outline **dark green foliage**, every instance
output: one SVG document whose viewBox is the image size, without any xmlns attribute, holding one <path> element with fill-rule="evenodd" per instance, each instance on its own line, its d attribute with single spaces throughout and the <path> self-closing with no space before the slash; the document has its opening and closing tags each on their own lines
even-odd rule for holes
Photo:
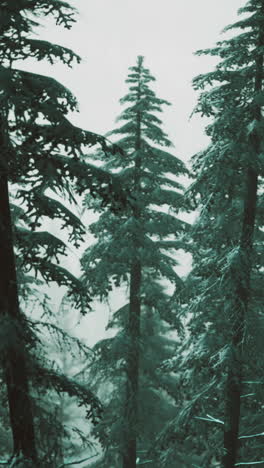
<svg viewBox="0 0 264 468">
<path fill-rule="evenodd" d="M 1 23 L 2 33 L 0 59 L 0 72 L 2 124 L 5 135 L 5 143 L 1 150 L 2 157 L 1 164 L 8 177 L 9 183 L 19 185 L 16 195 L 25 208 L 25 216 L 31 216 L 31 229 L 39 228 L 43 218 L 58 219 L 62 222 L 62 230 L 65 226 L 69 234 L 69 239 L 76 247 L 83 239 L 85 230 L 80 221 L 63 203 L 58 200 L 58 196 L 65 198 L 71 203 L 75 203 L 74 191 L 80 195 L 88 189 L 93 194 L 100 194 L 106 202 L 113 201 L 113 209 L 117 209 L 125 203 L 125 195 L 115 177 L 85 162 L 83 157 L 85 150 L 91 146 L 98 144 L 106 151 L 114 152 L 119 150 L 100 136 L 73 126 L 67 118 L 68 113 L 78 109 L 76 99 L 69 90 L 52 78 L 14 68 L 15 61 L 30 57 L 39 60 L 59 60 L 69 66 L 74 61 L 80 62 L 80 58 L 69 49 L 33 38 L 32 34 L 34 29 L 38 24 L 38 16 L 51 15 L 57 23 L 69 28 L 74 20 L 74 12 L 71 6 L 65 2 L 55 1 L 51 2 L 41 1 L 22 2 L 1 2 Z M 23 251 L 26 268 L 29 263 L 48 280 L 56 280 L 56 271 L 43 262 L 37 261 L 37 243 L 34 243 L 34 258 Z M 53 238 L 52 247 L 54 257 L 66 251 Z M 35 242 L 40 241 L 39 248 L 44 244 L 39 235 L 34 237 Z M 57 280 L 61 283 L 62 272 L 58 270 Z M 68 275 L 67 284 L 71 284 L 71 279 Z M 77 300 L 79 305 L 85 301 Z"/>
<path fill-rule="evenodd" d="M 35 319 L 33 314 L 32 318 L 24 317 L 24 328 L 21 327 L 21 321 L 17 324 L 18 332 L 14 331 L 14 321 L 5 324 L 1 323 L 1 355 L 10 342 L 14 348 L 14 338 L 18 353 L 21 348 L 21 341 L 17 339 L 17 335 L 25 335 L 24 340 L 27 344 L 25 355 L 27 363 L 28 374 L 31 384 L 31 400 L 34 417 L 35 432 L 38 451 L 38 462 L 42 468 L 57 468 L 61 460 L 76 454 L 82 454 L 85 448 L 91 449 L 92 441 L 88 431 L 84 432 L 72 424 L 73 415 L 65 410 L 69 420 L 64 420 L 61 415 L 60 400 L 67 398 L 67 405 L 71 412 L 74 406 L 83 408 L 83 417 L 86 422 L 87 428 L 98 424 L 103 409 L 101 403 L 94 393 L 75 376 L 69 376 L 64 368 L 58 361 L 57 356 L 61 354 L 65 360 L 70 354 L 73 365 L 83 362 L 87 365 L 93 358 L 93 353 L 86 345 L 77 338 L 70 336 L 62 327 L 61 320 L 57 320 L 60 326 L 55 325 L 56 319 L 52 312 L 45 312 L 45 321 Z M 2 451 L 3 457 L 7 459 L 12 451 L 11 437 L 8 416 L 6 409 L 7 404 L 4 390 L 1 395 L 1 406 L 3 410 L 0 416 L 2 429 L 0 436 L 3 442 Z M 28 308 L 32 299 L 32 290 L 27 299 L 20 302 Z M 37 311 L 41 314 L 41 301 Z M 70 302 L 67 307 L 70 312 Z M 13 339 L 10 335 L 16 333 Z M 54 344 L 56 350 L 54 354 Z"/>
<path fill-rule="evenodd" d="M 122 135 L 115 143 L 125 150 L 125 158 L 117 154 L 107 160 L 102 152 L 96 153 L 94 157 L 105 162 L 104 167 L 110 170 L 117 170 L 123 185 L 132 195 L 131 205 L 118 216 L 108 210 L 102 211 L 90 196 L 86 197 L 87 206 L 100 213 L 98 220 L 89 227 L 97 241 L 87 249 L 82 260 L 84 273 L 83 281 L 92 297 L 106 298 L 111 290 L 118 286 L 128 285 L 130 290 L 129 303 L 116 312 L 109 326 L 118 329 L 116 337 L 99 342 L 94 348 L 97 358 L 92 370 L 91 380 L 96 379 L 95 388 L 99 389 L 108 404 L 103 417 L 96 430 L 106 451 L 104 459 L 99 466 L 119 466 L 123 455 L 123 467 L 131 454 L 130 467 L 135 465 L 135 437 L 138 457 L 142 460 L 155 436 L 175 412 L 176 384 L 173 375 L 161 373 L 160 366 L 162 361 L 173 355 L 175 343 L 166 336 L 171 327 L 181 333 L 182 329 L 175 302 L 160 285 L 160 281 L 167 281 L 175 291 L 175 295 L 179 298 L 183 288 L 183 283 L 176 271 L 175 251 L 188 248 L 184 237 L 190 225 L 176 217 L 180 210 L 189 209 L 183 198 L 183 188 L 177 178 L 188 173 L 182 161 L 162 148 L 172 146 L 161 127 L 161 121 L 156 115 L 167 102 L 156 97 L 150 86 L 154 79 L 146 68 L 142 57 L 138 57 L 137 65 L 131 68 L 128 77 L 129 92 L 120 102 L 126 106 L 118 121 L 126 122 L 108 135 Z M 139 297 L 134 289 L 139 288 Z M 103 383 L 107 390 L 103 392 Z"/>
<path fill-rule="evenodd" d="M 243 435 L 238 441 L 239 452 L 237 460 L 246 463 L 262 460 L 263 452 L 255 437 L 249 438 L 244 436 L 263 432 L 262 400 L 255 384 L 245 384 L 246 381 L 259 381 L 263 372 L 263 362 L 259 339 L 262 334 L 262 315 L 263 291 L 259 287 L 263 280 L 262 245 L 263 241 L 262 198 L 263 181 L 262 144 L 260 106 L 263 92 L 258 89 L 258 84 L 263 46 L 261 42 L 264 32 L 263 0 L 251 0 L 240 13 L 253 13 L 227 29 L 242 28 L 242 33 L 230 39 L 219 42 L 216 48 L 197 52 L 220 57 L 219 63 L 213 72 L 194 78 L 194 87 L 201 92 L 196 111 L 211 118 L 211 122 L 206 129 L 207 135 L 211 137 L 211 143 L 205 150 L 194 156 L 193 165 L 195 180 L 187 192 L 189 199 L 199 211 L 199 217 L 192 229 L 193 269 L 186 282 L 186 311 L 188 323 L 188 340 L 182 345 L 181 358 L 177 357 L 168 364 L 168 368 L 178 372 L 186 408 L 192 410 L 184 415 L 184 421 L 175 420 L 162 439 L 163 447 L 169 449 L 160 466 L 169 466 L 172 455 L 181 453 L 186 467 L 193 465 L 184 458 L 187 452 L 197 459 L 197 467 L 206 468 L 220 462 L 224 454 L 223 445 L 223 434 L 225 429 L 225 447 L 232 440 L 232 447 L 222 461 L 225 468 L 235 466 L 234 455 L 235 439 Z M 257 188 L 249 181 L 258 178 L 258 193 L 256 219 L 254 219 L 254 198 Z M 234 423 L 235 418 L 240 421 L 239 435 L 235 434 L 235 423 L 230 437 L 228 425 Z M 235 401 L 241 400 L 240 417 L 234 405 Z M 187 430 L 182 440 L 181 435 L 184 424 Z M 241 396 L 233 398 L 237 389 Z M 233 396 L 230 398 L 230 389 L 233 384 Z M 234 374 L 238 380 L 234 386 Z M 239 374 L 242 367 L 242 382 Z"/>
<path fill-rule="evenodd" d="M 161 368 L 162 361 L 172 356 L 175 351 L 176 344 L 174 340 L 166 337 L 170 328 L 160 317 L 158 312 L 144 306 L 141 318 L 140 354 L 139 387 L 139 394 L 138 398 L 139 410 L 137 450 L 138 456 L 143 460 L 154 439 L 164 426 L 176 413 L 175 401 L 178 388 L 177 382 L 172 373 L 165 374 Z M 97 390 L 106 405 L 102 419 L 93 432 L 98 436 L 106 450 L 104 462 L 100 461 L 100 466 L 115 466 L 114 460 L 120 460 L 124 438 L 125 422 L 123 418 L 125 399 L 126 374 L 125 369 L 125 359 L 129 338 L 126 332 L 126 324 L 128 316 L 128 305 L 115 313 L 110 326 L 119 329 L 114 338 L 102 340 L 94 348 L 97 357 L 92 367 L 89 380 L 94 382 L 93 388 Z M 165 292 L 160 291 L 164 301 L 166 298 Z M 150 466 L 156 467 L 154 463 Z"/>
<path fill-rule="evenodd" d="M 32 383 L 77 395 L 82 403 L 91 407 L 87 416 L 93 419 L 97 400 L 86 390 L 45 366 L 45 362 L 38 363 L 40 341 L 29 326 L 20 308 L 18 293 L 30 296 L 36 284 L 31 276 L 35 274 L 38 283 L 55 281 L 60 285 L 66 285 L 76 305 L 83 313 L 87 310 L 89 298 L 77 279 L 58 264 L 61 256 L 66 253 L 65 245 L 58 239 L 40 230 L 43 219 L 59 219 L 69 233 L 69 239 L 77 247 L 86 232 L 80 220 L 66 206 L 75 202 L 74 192 L 81 196 L 88 188 L 92 195 L 100 194 L 105 203 L 113 202 L 113 209 L 117 210 L 126 203 L 125 196 L 114 176 L 85 162 L 83 155 L 87 148 L 97 144 L 107 151 L 115 153 L 118 148 L 108 144 L 105 138 L 73 126 L 68 119 L 69 112 L 77 110 L 76 99 L 69 90 L 52 78 L 15 68 L 16 62 L 29 56 L 37 61 L 48 60 L 51 64 L 58 60 L 70 67 L 74 61 L 79 62 L 80 58 L 69 49 L 34 38 L 34 30 L 39 24 L 39 18 L 50 15 L 57 24 L 70 28 L 74 20 L 74 11 L 69 3 L 56 0 L 0 1 L 0 101 L 1 105 L 0 118 L 1 226 L 1 311 L 1 334 L 5 336 L 6 344 L 0 359 L 4 370 L 3 379 L 7 385 L 9 411 L 14 443 L 13 453 L 14 461 L 21 456 L 32 459 L 35 465 L 39 463 L 36 447 L 37 431 L 34 422 L 34 406 L 32 402 L 31 387 Z M 9 206 L 9 191 L 15 192 L 18 204 L 22 203 L 23 209 L 14 208 L 14 216 L 20 218 L 13 230 Z M 14 257 L 14 248 L 17 255 L 17 266 Z"/>
</svg>

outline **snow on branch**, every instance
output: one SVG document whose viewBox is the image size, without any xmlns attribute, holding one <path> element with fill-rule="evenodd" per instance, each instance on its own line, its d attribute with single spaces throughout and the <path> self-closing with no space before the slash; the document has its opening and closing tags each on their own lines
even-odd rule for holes
<svg viewBox="0 0 264 468">
<path fill-rule="evenodd" d="M 241 439 L 251 438 L 255 437 L 264 436 L 264 432 L 261 432 L 263 433 L 249 435 L 241 436 L 238 438 Z"/>
<path fill-rule="evenodd" d="M 194 416 L 195 419 L 203 420 L 211 422 L 214 422 L 220 424 L 224 424 L 224 422 L 211 416 L 208 414 L 207 413 L 206 417 L 202 417 Z"/>
<path fill-rule="evenodd" d="M 264 460 L 260 461 L 244 462 L 238 463 L 234 466 L 250 465 L 252 465 L 263 464 L 264 462 Z"/>
<path fill-rule="evenodd" d="M 67 466 L 80 464 L 85 462 L 99 455 L 99 453 L 97 453 L 87 458 L 81 460 L 75 461 L 64 463 L 63 464 L 59 466 L 59 468 L 63 468 Z"/>
</svg>

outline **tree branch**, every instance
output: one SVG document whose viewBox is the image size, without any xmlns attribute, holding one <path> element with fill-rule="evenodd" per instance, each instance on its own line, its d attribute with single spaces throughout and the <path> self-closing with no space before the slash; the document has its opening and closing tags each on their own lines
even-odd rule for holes
<svg viewBox="0 0 264 468">
<path fill-rule="evenodd" d="M 93 458 L 99 455 L 99 453 L 97 453 L 89 457 L 78 461 L 68 462 L 63 464 L 59 466 L 59 468 L 63 468 L 67 466 L 80 464 Z"/>
<path fill-rule="evenodd" d="M 264 460 L 260 461 L 246 462 L 237 463 L 235 466 L 249 465 L 253 465 L 262 464 L 264 463 Z"/>
</svg>

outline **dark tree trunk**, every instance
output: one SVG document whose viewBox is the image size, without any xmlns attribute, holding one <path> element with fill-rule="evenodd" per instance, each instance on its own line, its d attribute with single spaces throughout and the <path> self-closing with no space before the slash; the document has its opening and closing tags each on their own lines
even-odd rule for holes
<svg viewBox="0 0 264 468">
<path fill-rule="evenodd" d="M 132 265 L 131 270 L 130 297 L 130 306 L 127 330 L 129 342 L 129 346 L 127 360 L 127 374 L 126 391 L 125 414 L 125 422 L 126 428 L 123 461 L 123 468 L 136 468 L 137 438 L 137 428 L 138 396 L 139 364 L 139 348 L 140 326 L 140 313 L 141 309 L 140 300 L 141 274 L 141 265 L 139 260 L 135 260 Z"/>
<path fill-rule="evenodd" d="M 1 150 L 0 161 L 0 266 L 1 270 L 0 275 L 0 314 L 1 326 L 6 328 L 6 334 L 8 339 L 8 343 L 1 357 L 6 381 L 9 410 L 11 428 L 13 437 L 13 455 L 23 454 L 25 458 L 36 462 L 36 452 L 33 419 L 28 383 L 26 364 L 25 349 L 22 330 L 22 318 L 19 308 L 15 260 L 13 246 L 12 224 L 9 200 L 7 171 L 8 147 L 4 126 L 4 119 L 0 119 L 0 146 Z"/>
<path fill-rule="evenodd" d="M 134 185 L 134 193 L 136 201 L 132 214 L 136 224 L 136 233 L 133 240 L 133 252 L 134 258 L 131 265 L 130 284 L 129 312 L 127 329 L 128 343 L 128 351 L 126 361 L 126 397 L 124 410 L 125 426 L 125 431 L 123 455 L 123 468 L 136 468 L 138 425 L 138 395 L 139 373 L 139 353 L 141 302 L 141 286 L 142 268 L 141 261 L 139 257 L 140 239 L 140 218 L 141 214 L 137 199 L 140 195 L 141 188 L 140 183 L 141 159 L 140 151 L 141 149 L 141 112 L 137 111 L 137 126 L 135 142 L 135 150 L 137 153 L 135 160 Z M 138 89 L 138 102 L 140 101 L 141 95 L 141 83 L 139 78 Z M 138 66 L 142 66 L 143 61 Z"/>
<path fill-rule="evenodd" d="M 238 276 L 233 310 L 232 333 L 231 356 L 229 364 L 226 387 L 224 426 L 224 445 L 225 453 L 223 459 L 223 468 L 234 468 L 238 457 L 240 413 L 242 382 L 243 360 L 242 347 L 246 320 L 250 297 L 250 280 L 252 265 L 252 252 L 253 248 L 257 198 L 258 178 L 256 167 L 256 160 L 261 148 L 261 141 L 257 130 L 250 137 L 255 156 L 247 170 L 246 188 L 244 202 L 244 211 L 242 229 L 240 244 L 240 259 L 241 267 Z M 255 93 L 262 91 L 263 61 L 263 55 L 261 54 L 256 61 L 256 66 Z M 253 111 L 253 118 L 257 121 L 261 121 L 261 107 L 256 105 Z M 264 41 L 264 36 L 261 31 L 258 47 L 263 47 Z"/>
</svg>

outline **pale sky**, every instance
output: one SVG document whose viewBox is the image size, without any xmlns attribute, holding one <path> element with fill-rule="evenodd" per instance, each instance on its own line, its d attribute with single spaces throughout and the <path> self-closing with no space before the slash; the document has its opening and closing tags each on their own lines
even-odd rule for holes
<svg viewBox="0 0 264 468">
<path fill-rule="evenodd" d="M 80 114 L 73 117 L 73 122 L 86 129 L 103 134 L 112 129 L 116 118 L 120 112 L 119 99 L 128 91 L 124 82 L 128 71 L 128 67 L 134 65 L 138 55 L 145 55 L 145 63 L 157 80 L 155 87 L 158 96 L 171 102 L 173 106 L 165 108 L 163 116 L 164 129 L 169 135 L 175 146 L 175 154 L 185 160 L 198 150 L 205 146 L 207 141 L 203 134 L 206 121 L 197 117 L 188 122 L 198 95 L 192 90 L 191 81 L 197 75 L 211 70 L 216 62 L 214 58 L 196 57 L 192 54 L 198 49 L 211 47 L 221 38 L 220 33 L 225 26 L 236 20 L 236 12 L 246 2 L 241 0 L 85 0 L 70 1 L 79 11 L 76 24 L 71 31 L 64 30 L 49 23 L 47 28 L 40 31 L 41 37 L 70 47 L 83 58 L 82 64 L 74 66 L 72 71 L 61 65 L 49 67 L 45 64 L 38 63 L 36 71 L 51 74 L 73 91 L 80 103 Z"/>
<path fill-rule="evenodd" d="M 208 142 L 203 132 L 207 120 L 196 117 L 189 121 L 189 117 L 199 95 L 191 89 L 191 81 L 197 74 L 210 72 L 217 61 L 211 57 L 196 57 L 192 54 L 198 49 L 213 47 L 224 35 L 219 35 L 223 28 L 237 19 L 236 11 L 246 3 L 240 0 L 76 0 L 71 2 L 80 12 L 77 22 L 70 32 L 55 26 L 50 21 L 41 23 L 45 26 L 38 31 L 41 38 L 70 47 L 83 58 L 81 65 L 77 65 L 71 70 L 60 64 L 53 66 L 42 63 L 25 62 L 20 66 L 44 74 L 50 74 L 72 90 L 80 102 L 80 113 L 71 117 L 74 123 L 88 130 L 102 134 L 112 129 L 121 110 L 119 99 L 128 91 L 125 82 L 129 67 L 134 65 L 138 55 L 145 55 L 145 64 L 157 80 L 155 87 L 158 96 L 171 102 L 172 106 L 166 107 L 163 116 L 164 128 L 175 145 L 173 152 L 179 157 L 187 161 L 191 155 L 203 148 Z M 107 322 L 106 305 L 98 305 L 96 313 L 90 315 L 82 321 L 78 334 L 87 338 L 89 344 L 93 344 L 104 332 L 104 327 Z M 123 302 L 124 298 L 122 294 L 113 298 L 113 310 Z M 70 269 L 75 269 L 76 260 L 72 256 Z M 182 272 L 189 270 L 183 258 Z"/>
</svg>

